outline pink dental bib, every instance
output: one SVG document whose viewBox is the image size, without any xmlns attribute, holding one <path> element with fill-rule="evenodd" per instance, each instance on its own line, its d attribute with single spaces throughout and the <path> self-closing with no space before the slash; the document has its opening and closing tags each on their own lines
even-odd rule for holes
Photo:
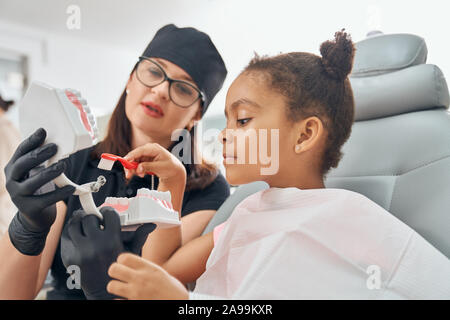
<svg viewBox="0 0 450 320">
<path fill-rule="evenodd" d="M 340 189 L 322 189 L 308 190 L 271 188 L 257 193 L 247 198 L 237 206 L 218 237 L 203 274 L 197 281 L 195 292 L 233 299 L 391 299 L 450 298 L 450 283 L 442 280 L 450 278 L 450 261 L 413 230 L 375 203 L 360 194 Z"/>
</svg>

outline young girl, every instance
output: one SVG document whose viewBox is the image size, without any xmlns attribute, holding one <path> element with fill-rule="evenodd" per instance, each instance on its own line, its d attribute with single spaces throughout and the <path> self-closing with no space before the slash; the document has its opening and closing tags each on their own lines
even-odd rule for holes
<svg viewBox="0 0 450 320">
<path fill-rule="evenodd" d="M 354 47 L 346 32 L 336 32 L 334 41 L 323 42 L 320 49 L 322 57 L 307 53 L 291 53 L 270 57 L 255 57 L 229 88 L 226 101 L 227 128 L 222 135 L 227 180 L 232 184 L 243 184 L 258 180 L 266 181 L 271 188 L 248 197 L 236 207 L 229 219 L 212 232 L 191 241 L 177 250 L 167 261 L 159 265 L 130 254 L 122 254 L 110 267 L 108 273 L 113 279 L 106 288 L 111 294 L 130 299 L 180 299 L 214 297 L 240 299 L 299 299 L 306 298 L 345 299 L 450 298 L 450 261 L 414 231 L 369 199 L 359 194 L 345 190 L 324 188 L 324 176 L 330 168 L 336 167 L 341 156 L 340 148 L 350 135 L 354 112 L 354 100 L 348 76 L 352 67 Z M 256 150 L 272 150 L 275 142 L 279 155 L 278 172 L 268 175 L 260 173 L 268 165 L 259 159 L 256 163 L 242 164 L 252 153 L 250 132 L 270 131 L 274 129 L 278 132 L 278 141 L 265 142 L 258 136 Z M 195 292 L 189 294 L 183 284 L 197 280 Z M 239 144 L 243 136 L 247 143 Z"/>
</svg>

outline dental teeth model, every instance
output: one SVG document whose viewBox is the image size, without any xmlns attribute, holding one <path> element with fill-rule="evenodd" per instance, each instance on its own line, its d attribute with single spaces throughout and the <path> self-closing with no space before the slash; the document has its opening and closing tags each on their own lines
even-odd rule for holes
<svg viewBox="0 0 450 320">
<path fill-rule="evenodd" d="M 28 89 L 19 106 L 19 112 L 20 130 L 23 138 L 27 137 L 41 127 L 46 130 L 47 134 L 45 143 L 55 143 L 58 147 L 57 153 L 52 158 L 48 160 L 47 166 L 51 165 L 77 151 L 92 146 L 97 142 L 98 136 L 98 131 L 95 118 L 87 104 L 86 100 L 82 98 L 78 91 L 71 89 L 57 89 L 42 83 L 37 82 L 33 82 Z M 62 187 L 66 185 L 73 185 L 76 189 L 74 194 L 79 195 L 81 204 L 85 212 L 89 214 L 95 214 L 102 220 L 102 216 L 95 204 L 92 197 L 92 192 L 97 192 L 101 186 L 105 184 L 106 180 L 103 176 L 99 176 L 96 182 L 92 182 L 81 185 L 75 184 L 63 174 L 53 180 L 58 187 Z"/>
<path fill-rule="evenodd" d="M 178 213 L 174 211 L 171 202 L 171 196 L 170 192 L 161 192 L 153 190 L 154 186 L 154 172 L 146 172 L 152 177 L 151 184 L 151 189 L 144 188 L 138 189 L 136 197 L 132 198 L 121 198 L 107 197 L 103 206 L 109 206 L 114 208 L 119 214 L 121 221 L 122 230 L 135 230 L 139 225 L 147 223 L 154 223 L 160 228 L 167 228 L 180 225 Z M 115 161 L 119 161 L 127 169 L 136 169 L 139 163 L 133 161 L 129 161 L 119 156 L 106 153 L 102 153 L 98 168 L 105 170 L 111 170 Z"/>
<path fill-rule="evenodd" d="M 180 225 L 180 220 L 177 212 L 173 208 L 171 202 L 171 197 L 170 192 L 161 192 L 144 188 L 138 189 L 136 197 L 132 198 L 123 198 L 107 197 L 101 207 L 106 206 L 113 207 L 119 214 L 121 222 L 122 230 L 134 230 L 139 226 L 146 223 L 154 223 L 160 228 L 168 228 Z"/>
</svg>

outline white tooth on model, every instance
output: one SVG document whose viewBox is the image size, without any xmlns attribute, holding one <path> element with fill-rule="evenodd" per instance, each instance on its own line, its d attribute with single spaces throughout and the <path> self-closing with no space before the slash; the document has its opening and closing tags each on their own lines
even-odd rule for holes
<svg viewBox="0 0 450 320">
<path fill-rule="evenodd" d="M 121 205 L 127 206 L 129 203 L 129 202 L 128 198 L 118 198 L 118 204 Z"/>
<path fill-rule="evenodd" d="M 161 200 L 164 200 L 168 202 L 171 202 L 170 192 L 169 191 L 161 192 L 155 191 L 152 195 L 157 198 Z"/>
<path fill-rule="evenodd" d="M 118 203 L 117 198 L 111 197 L 107 197 L 105 201 L 105 204 L 108 205 L 108 204 L 111 205 L 116 205 Z"/>
<path fill-rule="evenodd" d="M 142 189 L 138 189 L 137 194 L 138 195 L 150 195 L 151 193 L 149 189 L 147 188 L 140 188 Z"/>
<path fill-rule="evenodd" d="M 79 98 L 81 97 L 81 93 L 77 90 L 70 88 L 69 89 L 65 89 L 69 91 Z"/>
<path fill-rule="evenodd" d="M 94 116 L 92 114 L 88 114 L 88 120 L 91 126 L 92 130 L 94 130 L 96 126 L 96 124 Z"/>
</svg>

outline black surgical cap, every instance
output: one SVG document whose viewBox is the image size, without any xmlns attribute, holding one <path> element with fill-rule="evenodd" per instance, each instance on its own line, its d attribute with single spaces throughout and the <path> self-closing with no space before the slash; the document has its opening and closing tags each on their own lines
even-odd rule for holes
<svg viewBox="0 0 450 320">
<path fill-rule="evenodd" d="M 210 103 L 214 97 L 221 88 L 225 79 L 227 72 L 224 62 L 216 48 L 207 34 L 191 27 L 185 28 L 178 28 L 174 24 L 170 24 L 159 29 L 153 39 L 145 50 L 143 56 L 148 57 L 163 58 L 175 64 L 180 67 L 189 74 L 204 95 L 205 100 L 203 104 L 203 113 L 205 113 Z"/>
</svg>

